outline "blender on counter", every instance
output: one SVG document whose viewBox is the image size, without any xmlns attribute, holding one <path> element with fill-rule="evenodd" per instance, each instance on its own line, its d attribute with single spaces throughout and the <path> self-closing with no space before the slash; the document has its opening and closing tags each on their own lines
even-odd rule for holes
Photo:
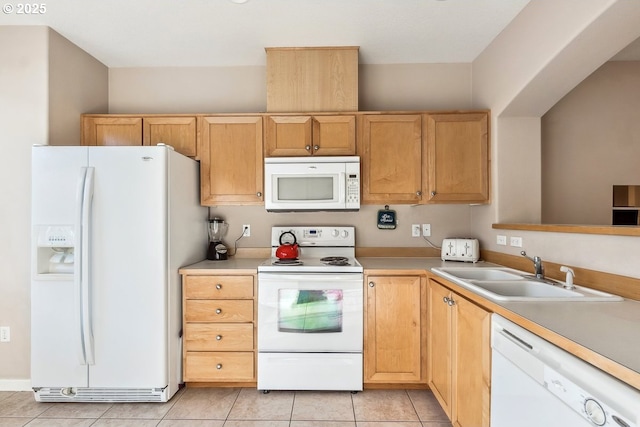
<svg viewBox="0 0 640 427">
<path fill-rule="evenodd" d="M 222 218 L 216 217 L 212 219 L 209 219 L 209 239 L 210 241 L 207 254 L 207 260 L 227 260 L 227 248 L 223 243 L 223 238 L 226 234 L 228 229 L 228 225 Z"/>
</svg>

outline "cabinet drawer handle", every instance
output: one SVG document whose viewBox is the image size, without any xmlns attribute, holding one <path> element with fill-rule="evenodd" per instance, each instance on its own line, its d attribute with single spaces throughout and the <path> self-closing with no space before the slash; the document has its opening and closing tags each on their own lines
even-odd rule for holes
<svg viewBox="0 0 640 427">
<path fill-rule="evenodd" d="M 220 341 L 222 339 L 222 335 L 217 335 L 216 338 L 216 340 Z"/>
<path fill-rule="evenodd" d="M 223 311 L 219 308 L 215 310 L 216 315 L 217 314 L 221 314 L 222 312 Z"/>
<path fill-rule="evenodd" d="M 216 367 L 216 369 L 221 370 L 222 368 L 222 364 L 217 364 Z"/>
<path fill-rule="evenodd" d="M 319 145 L 314 145 L 314 151 L 320 150 L 318 149 L 320 148 Z"/>
<path fill-rule="evenodd" d="M 368 283 L 368 286 L 372 288 L 375 286 L 375 283 L 371 281 L 371 282 Z"/>
<path fill-rule="evenodd" d="M 220 290 L 222 287 L 222 285 L 220 284 L 216 284 L 215 288 L 218 290 Z"/>
</svg>

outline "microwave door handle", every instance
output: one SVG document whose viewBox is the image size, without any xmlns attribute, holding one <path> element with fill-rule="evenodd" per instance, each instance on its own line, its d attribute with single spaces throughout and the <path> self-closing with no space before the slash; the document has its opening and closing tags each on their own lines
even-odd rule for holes
<svg viewBox="0 0 640 427">
<path fill-rule="evenodd" d="M 346 202 L 346 187 L 347 185 L 346 172 L 341 172 L 340 174 L 340 178 L 339 183 L 340 181 L 341 185 L 339 185 L 339 203 L 343 206 Z"/>
</svg>

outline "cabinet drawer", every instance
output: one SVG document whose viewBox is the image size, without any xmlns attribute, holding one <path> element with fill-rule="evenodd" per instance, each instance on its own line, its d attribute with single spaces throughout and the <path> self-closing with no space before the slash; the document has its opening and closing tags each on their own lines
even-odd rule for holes
<svg viewBox="0 0 640 427">
<path fill-rule="evenodd" d="M 254 317 L 253 300 L 187 300 L 185 304 L 185 318 L 186 322 L 222 322 L 226 323 L 233 322 L 252 322 Z"/>
<path fill-rule="evenodd" d="M 186 352 L 185 364 L 184 381 L 251 381 L 255 379 L 254 364 L 254 352 Z"/>
<path fill-rule="evenodd" d="M 254 292 L 254 276 L 185 276 L 185 298 L 190 299 L 223 299 L 228 298 L 232 299 L 245 298 L 253 298 Z"/>
<path fill-rule="evenodd" d="M 253 350 L 254 337 L 253 334 L 254 328 L 252 323 L 240 324 L 197 323 L 187 323 L 185 327 L 185 346 L 188 351 L 249 351 Z"/>
</svg>

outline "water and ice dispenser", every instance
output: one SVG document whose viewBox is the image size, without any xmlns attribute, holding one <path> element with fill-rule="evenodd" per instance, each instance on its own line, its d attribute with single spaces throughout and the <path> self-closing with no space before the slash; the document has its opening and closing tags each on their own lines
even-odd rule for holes
<svg viewBox="0 0 640 427">
<path fill-rule="evenodd" d="M 36 232 L 35 253 L 35 274 L 41 278 L 45 278 L 48 275 L 72 275 L 74 272 L 75 255 L 74 257 L 75 235 L 74 226 L 52 225 L 46 226 L 37 226 L 35 232 Z"/>
</svg>

